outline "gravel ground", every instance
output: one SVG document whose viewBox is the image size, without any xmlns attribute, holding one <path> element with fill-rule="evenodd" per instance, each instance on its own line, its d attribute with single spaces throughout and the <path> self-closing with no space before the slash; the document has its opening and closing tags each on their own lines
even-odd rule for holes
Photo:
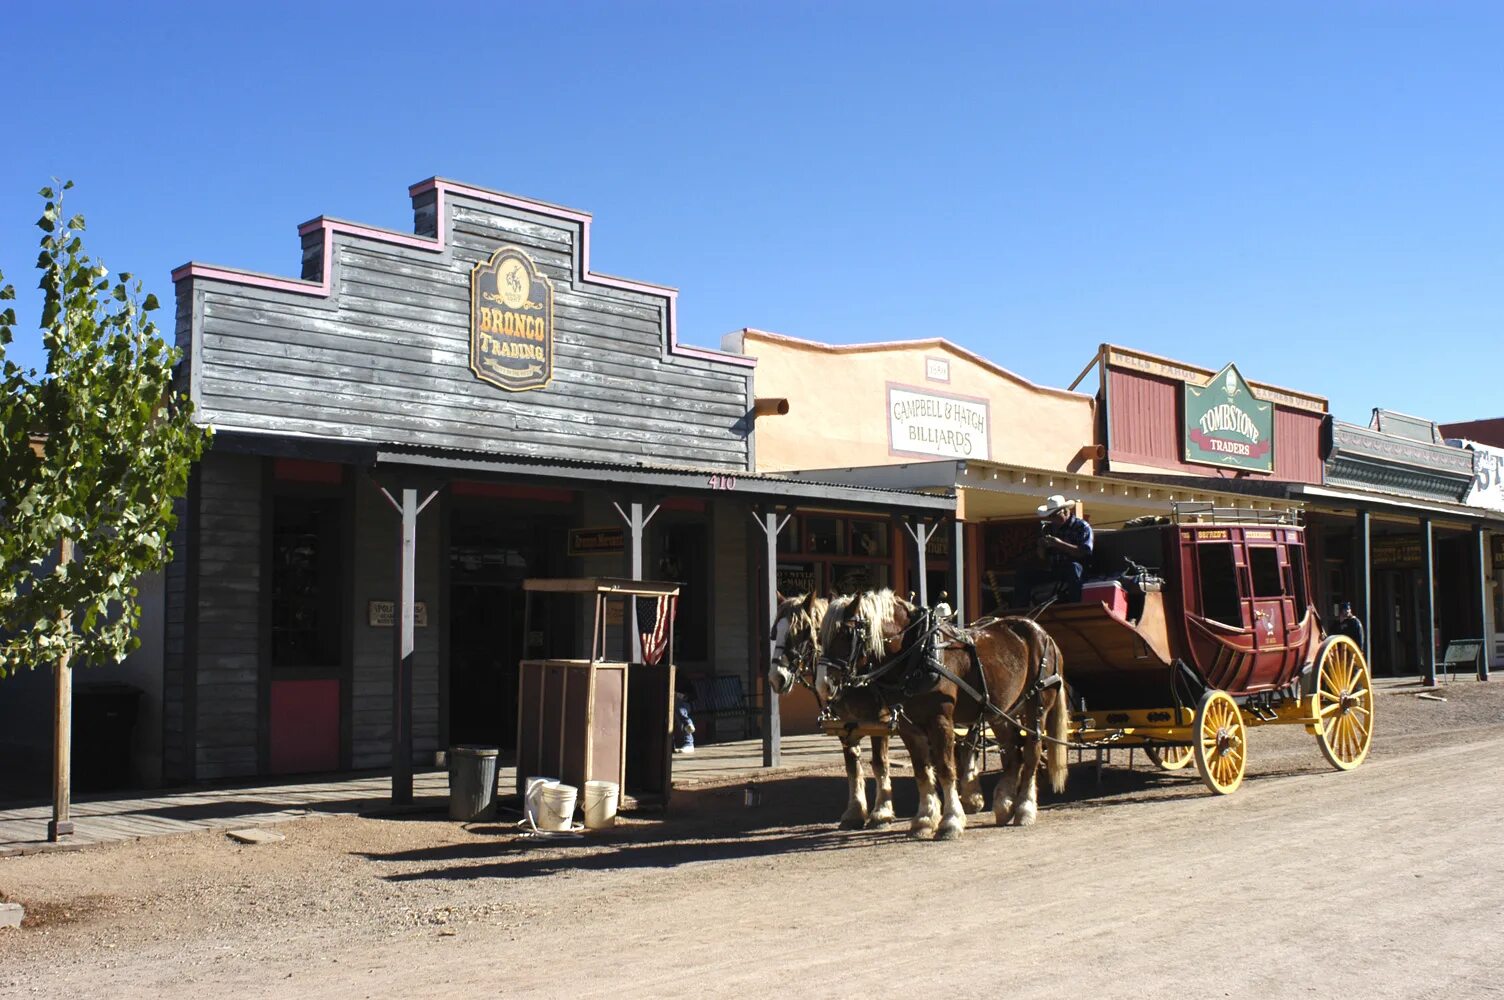
<svg viewBox="0 0 1504 1000">
<path fill-rule="evenodd" d="M 387 985 L 428 968 L 408 996 L 474 988 L 462 963 L 446 973 L 461 941 L 484 941 L 497 969 L 536 959 L 554 947 L 610 950 L 600 935 L 629 937 L 649 925 L 678 926 L 686 899 L 713 886 L 718 895 L 695 903 L 695 945 L 750 960 L 757 943 L 749 927 L 819 936 L 790 915 L 790 883 L 821 887 L 819 899 L 863 898 L 917 866 L 938 862 L 961 873 L 982 861 L 1018 864 L 1017 844 L 1043 851 L 1057 827 L 1063 847 L 1079 836 L 1083 858 L 1107 854 L 1113 840 L 1185 826 L 1259 810 L 1259 824 L 1340 822 L 1324 803 L 1355 813 L 1365 807 L 1365 781 L 1397 780 L 1408 757 L 1428 761 L 1462 781 L 1478 781 L 1467 765 L 1472 749 L 1504 747 L 1504 684 L 1457 680 L 1423 699 L 1413 692 L 1384 693 L 1378 700 L 1378 737 L 1368 763 L 1350 775 L 1331 774 L 1311 738 L 1295 726 L 1251 731 L 1249 778 L 1235 795 L 1220 800 L 1205 793 L 1192 769 L 1173 775 L 1153 771 L 1139 754 L 1131 771 L 1122 752 L 1100 778 L 1091 764 L 1075 765 L 1065 796 L 1044 796 L 1039 826 L 1026 832 L 996 830 L 985 813 L 957 845 L 913 843 L 897 828 L 883 833 L 837 833 L 833 823 L 844 803 L 844 781 L 835 770 L 766 782 L 760 807 L 743 808 L 740 787 L 687 790 L 667 816 L 628 819 L 614 830 L 573 841 L 528 840 L 506 823 L 461 826 L 429 815 L 406 818 L 309 817 L 279 825 L 284 842 L 243 846 L 218 833 L 183 834 L 81 851 L 0 859 L 0 898 L 24 903 L 28 918 L 20 930 L 0 930 L 0 996 L 70 992 L 81 996 L 284 995 L 293 979 L 301 996 L 382 996 Z M 1481 796 L 1498 797 L 1490 781 L 1457 789 L 1439 806 L 1465 816 Z M 826 976 L 817 955 L 794 949 L 787 961 Z M 900 816 L 914 810 L 912 782 L 901 776 L 897 787 Z M 773 977 L 765 991 L 828 994 Z M 1232 847 L 1254 833 L 1229 819 L 1224 835 Z M 633 996 L 676 993 L 671 978 Z M 725 984 L 738 966 L 702 970 Z M 536 985 L 516 992 L 551 995 L 557 991 Z M 1496 943 L 1504 939 L 1503 918 L 1492 928 Z"/>
</svg>

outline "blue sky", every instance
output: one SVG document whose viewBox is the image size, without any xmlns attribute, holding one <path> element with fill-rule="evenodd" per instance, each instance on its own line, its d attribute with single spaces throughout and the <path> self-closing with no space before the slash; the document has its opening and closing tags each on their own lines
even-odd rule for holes
<svg viewBox="0 0 1504 1000">
<path fill-rule="evenodd" d="M 320 213 L 410 231 L 407 185 L 436 174 L 592 211 L 596 270 L 680 287 L 681 338 L 706 345 L 745 325 L 836 343 L 943 336 L 1042 384 L 1066 385 L 1106 340 L 1215 368 L 1233 360 L 1248 377 L 1328 395 L 1338 417 L 1363 422 L 1376 405 L 1446 421 L 1504 414 L 1496 390 L 1504 348 L 1504 6 L 1496 3 L 706 4 L 68 4 L 13 3 L 0 16 L 6 144 L 0 159 L 0 269 L 23 295 L 16 359 L 36 365 L 35 191 L 55 175 L 76 180 L 69 207 L 88 215 L 91 249 L 114 270 L 135 270 L 168 303 L 171 268 L 191 260 L 294 275 L 300 262 L 296 225 Z"/>
</svg>

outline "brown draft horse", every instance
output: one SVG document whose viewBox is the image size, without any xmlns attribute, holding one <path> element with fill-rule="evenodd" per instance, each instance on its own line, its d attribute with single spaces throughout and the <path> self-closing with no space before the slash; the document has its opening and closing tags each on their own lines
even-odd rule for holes
<svg viewBox="0 0 1504 1000">
<path fill-rule="evenodd" d="M 803 683 L 828 701 L 833 689 L 829 680 L 816 678 L 816 666 L 820 651 L 820 630 L 830 602 L 810 594 L 780 600 L 771 635 L 774 644 L 768 675 L 770 688 L 781 695 L 790 692 L 796 682 Z M 875 799 L 869 813 L 859 734 L 849 732 L 840 736 L 848 783 L 847 806 L 840 819 L 842 829 L 885 826 L 895 818 L 889 762 L 889 735 L 871 735 L 872 766 L 876 787 Z M 874 710 L 870 715 L 837 713 L 837 717 L 847 723 L 886 722 L 888 717 Z"/>
<path fill-rule="evenodd" d="M 850 699 L 892 701 L 899 719 L 899 733 L 910 754 L 919 791 L 919 809 L 911 827 L 914 835 L 946 840 L 958 838 L 965 827 L 962 780 L 958 779 L 956 727 L 968 728 L 982 719 L 989 725 L 1002 751 L 1003 771 L 995 794 L 994 811 L 998 825 L 1032 826 L 1037 816 L 1037 771 L 1044 756 L 1051 785 L 1057 793 L 1064 791 L 1067 776 L 1066 741 L 1069 715 L 1063 680 L 1040 688 L 1038 683 L 1061 677 L 1061 652 L 1046 631 L 1029 618 L 999 618 L 960 633 L 943 629 L 933 651 L 946 670 L 1017 721 L 1016 725 L 987 712 L 981 701 L 939 673 L 912 695 L 873 682 L 863 683 L 893 657 L 928 638 L 921 633 L 929 620 L 919 609 L 886 590 L 865 593 L 828 611 L 821 631 L 826 662 L 845 665 L 848 672 L 833 705 L 838 709 Z"/>
</svg>

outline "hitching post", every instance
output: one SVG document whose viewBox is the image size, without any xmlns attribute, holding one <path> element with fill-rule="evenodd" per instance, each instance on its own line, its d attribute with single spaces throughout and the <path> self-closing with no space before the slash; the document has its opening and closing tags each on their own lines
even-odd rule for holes
<svg viewBox="0 0 1504 1000">
<path fill-rule="evenodd" d="M 433 490 L 420 506 L 413 488 L 402 488 L 400 502 L 382 487 L 383 494 L 400 515 L 398 566 L 398 599 L 395 607 L 392 718 L 392 767 L 391 802 L 400 805 L 411 803 L 413 796 L 412 698 L 415 608 L 415 562 L 417 517 L 439 493 Z"/>
<path fill-rule="evenodd" d="M 1422 535 L 1422 560 L 1424 573 L 1422 610 L 1423 620 L 1420 635 L 1423 645 L 1420 652 L 1424 686 L 1436 686 L 1436 680 L 1434 587 L 1435 583 L 1434 560 L 1434 532 L 1431 517 L 1422 517 L 1421 521 Z"/>
<path fill-rule="evenodd" d="M 780 517 L 776 509 L 769 509 L 760 517 L 756 511 L 749 511 L 765 538 L 765 595 L 767 614 L 765 625 L 767 630 L 765 646 L 767 653 L 764 678 L 771 666 L 775 642 L 772 637 L 772 625 L 778 612 L 777 567 L 777 537 L 792 515 L 792 510 Z M 763 767 L 779 767 L 781 760 L 781 717 L 780 696 L 764 681 L 763 731 L 762 744 Z"/>
</svg>

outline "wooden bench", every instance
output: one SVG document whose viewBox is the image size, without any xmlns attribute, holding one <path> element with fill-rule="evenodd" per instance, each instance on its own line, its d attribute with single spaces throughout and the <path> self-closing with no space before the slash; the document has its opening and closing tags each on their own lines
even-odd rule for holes
<svg viewBox="0 0 1504 1000">
<path fill-rule="evenodd" d="M 742 678 L 733 674 L 719 674 L 695 679 L 696 696 L 690 703 L 690 714 L 696 725 L 697 744 L 702 736 L 707 741 L 750 738 L 760 731 L 760 707 L 747 697 Z"/>
</svg>

